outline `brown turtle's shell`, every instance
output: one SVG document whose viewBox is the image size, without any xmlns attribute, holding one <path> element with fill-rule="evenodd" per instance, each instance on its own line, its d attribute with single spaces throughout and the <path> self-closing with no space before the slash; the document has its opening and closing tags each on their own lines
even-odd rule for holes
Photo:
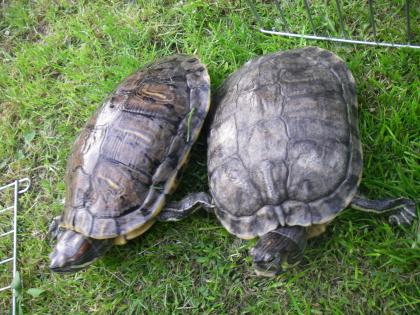
<svg viewBox="0 0 420 315">
<path fill-rule="evenodd" d="M 161 59 L 126 78 L 96 112 L 77 138 L 68 162 L 66 181 L 67 187 L 65 209 L 61 219 L 61 226 L 97 239 L 115 238 L 122 235 L 127 239 L 133 238 L 149 227 L 165 203 L 165 196 L 175 188 L 176 177 L 186 160 L 192 146 L 197 138 L 209 108 L 210 80 L 205 66 L 195 56 L 176 55 Z"/>
<path fill-rule="evenodd" d="M 328 222 L 350 203 L 360 182 L 362 170 L 362 157 L 358 129 L 355 81 L 344 62 L 331 52 L 315 47 L 309 47 L 257 57 L 244 65 L 227 80 L 219 90 L 213 106 L 215 110 L 208 139 L 208 165 L 210 190 L 216 205 L 216 214 L 228 231 L 242 238 L 251 238 L 262 235 L 281 226 L 306 226 Z"/>
</svg>

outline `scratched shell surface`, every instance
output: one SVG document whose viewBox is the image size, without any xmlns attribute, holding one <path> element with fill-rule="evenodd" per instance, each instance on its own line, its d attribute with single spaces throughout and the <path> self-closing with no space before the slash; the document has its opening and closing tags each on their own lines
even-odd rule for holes
<svg viewBox="0 0 420 315">
<path fill-rule="evenodd" d="M 175 55 L 158 60 L 126 78 L 95 113 L 77 138 L 68 162 L 66 177 L 67 184 L 65 209 L 61 218 L 61 226 L 74 230 L 91 237 L 101 239 L 112 238 L 129 233 L 140 228 L 151 220 L 158 214 L 165 202 L 165 196 L 173 191 L 176 185 L 176 177 L 186 160 L 192 145 L 197 138 L 209 108 L 210 88 L 210 80 L 205 66 L 195 56 Z"/>
<path fill-rule="evenodd" d="M 210 191 L 217 207 L 216 214 L 228 231 L 242 238 L 252 238 L 266 233 L 280 226 L 306 226 L 328 222 L 349 204 L 357 189 L 362 174 L 362 155 L 358 129 L 355 81 L 344 62 L 330 52 L 316 47 L 309 47 L 261 56 L 249 61 L 226 80 L 218 91 L 213 104 L 211 129 L 208 138 L 208 166 Z"/>
</svg>

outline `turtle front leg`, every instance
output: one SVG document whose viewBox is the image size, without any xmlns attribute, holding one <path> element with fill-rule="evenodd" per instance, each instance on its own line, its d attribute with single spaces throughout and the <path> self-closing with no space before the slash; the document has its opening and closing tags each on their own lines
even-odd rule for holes
<svg viewBox="0 0 420 315">
<path fill-rule="evenodd" d="M 294 226 L 292 227 L 281 227 L 262 236 L 251 251 L 253 258 L 254 268 L 257 274 L 263 276 L 271 277 L 279 274 L 289 267 L 297 264 L 301 260 L 307 241 L 306 227 Z"/>
<path fill-rule="evenodd" d="M 414 201 L 406 198 L 385 199 L 371 200 L 363 198 L 358 195 L 354 197 L 351 203 L 351 207 L 355 209 L 367 212 L 372 212 L 382 214 L 382 213 L 391 212 L 391 214 L 388 219 L 391 224 L 398 225 L 410 225 L 415 217 L 416 207 Z"/>
<path fill-rule="evenodd" d="M 207 193 L 203 192 L 196 193 L 192 193 L 188 195 L 180 201 L 168 203 L 158 216 L 158 221 L 164 222 L 173 221 L 178 221 L 183 219 L 189 215 L 193 213 L 199 209 L 203 209 L 208 212 L 213 213 L 214 206 L 212 203 L 212 199 Z"/>
</svg>

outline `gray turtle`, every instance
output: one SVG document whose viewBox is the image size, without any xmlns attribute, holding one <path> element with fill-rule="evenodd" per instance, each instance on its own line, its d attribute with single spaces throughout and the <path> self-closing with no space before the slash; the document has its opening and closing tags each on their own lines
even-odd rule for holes
<svg viewBox="0 0 420 315">
<path fill-rule="evenodd" d="M 118 86 L 116 90 L 95 113 L 81 132 L 75 143 L 67 165 L 66 180 L 66 196 L 65 207 L 62 215 L 53 220 L 49 233 L 58 241 L 50 257 L 51 261 L 50 268 L 57 272 L 72 272 L 84 268 L 105 252 L 113 244 L 123 244 L 147 231 L 153 224 L 166 201 L 167 195 L 173 192 L 177 185 L 177 178 L 187 161 L 191 148 L 198 136 L 208 111 L 210 102 L 210 81 L 206 68 L 197 57 L 185 55 L 174 55 L 160 59 L 129 76 Z"/>
<path fill-rule="evenodd" d="M 229 232 L 243 239 L 260 238 L 251 252 L 257 274 L 269 276 L 279 273 L 288 266 L 298 263 L 301 258 L 308 239 L 324 232 L 326 226 L 344 209 L 349 206 L 360 210 L 379 213 L 394 211 L 389 218 L 391 223 L 410 224 L 415 216 L 415 203 L 405 198 L 374 200 L 367 200 L 357 194 L 362 172 L 362 151 L 358 128 L 356 91 L 354 78 L 344 62 L 331 52 L 315 47 L 309 47 L 261 56 L 249 61 L 226 80 L 219 90 L 212 106 L 213 113 L 208 138 L 208 173 L 210 193 L 194 193 L 179 202 L 172 202 L 160 216 L 161 221 L 179 220 L 201 206 L 213 212 Z"/>
</svg>

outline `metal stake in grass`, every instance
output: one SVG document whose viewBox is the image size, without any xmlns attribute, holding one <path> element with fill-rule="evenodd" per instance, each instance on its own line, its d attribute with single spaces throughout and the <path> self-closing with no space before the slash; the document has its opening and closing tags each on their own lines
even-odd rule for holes
<svg viewBox="0 0 420 315">
<path fill-rule="evenodd" d="M 405 10 L 406 20 L 406 24 L 407 42 L 410 43 L 411 41 L 411 36 L 410 23 L 409 4 L 409 0 L 407 0 L 405 4 Z"/>
<path fill-rule="evenodd" d="M 336 0 L 336 5 L 337 11 L 339 18 L 341 31 L 343 36 L 346 38 L 348 37 L 345 28 L 342 14 L 341 10 L 340 1 L 338 0 Z"/>
<path fill-rule="evenodd" d="M 368 0 L 369 4 L 370 20 L 374 37 L 374 40 L 377 41 L 376 29 L 375 22 L 374 13 L 373 4 L 373 0 Z"/>
<path fill-rule="evenodd" d="M 289 32 L 289 27 L 286 19 L 282 8 L 281 5 L 278 0 L 275 0 L 275 4 L 277 8 L 277 9 L 279 12 L 284 25 L 284 28 L 286 32 Z"/>
<path fill-rule="evenodd" d="M 13 234 L 13 250 L 12 257 L 9 257 L 0 261 L 0 265 L 5 264 L 12 261 L 13 265 L 12 273 L 13 279 L 11 285 L 4 287 L 0 288 L 0 292 L 9 289 L 13 289 L 12 298 L 12 314 L 15 315 L 16 313 L 16 297 L 20 295 L 20 278 L 17 272 L 17 223 L 18 201 L 19 195 L 23 194 L 29 189 L 30 185 L 30 181 L 27 177 L 23 179 L 17 180 L 13 182 L 4 186 L 0 187 L 0 192 L 9 189 L 13 187 L 13 205 L 0 210 L 0 214 L 10 211 L 13 211 L 13 228 L 9 231 L 2 233 L 0 237 L 3 237 L 8 235 Z M 21 184 L 25 184 L 25 188 L 19 189 Z"/>
<path fill-rule="evenodd" d="M 304 0 L 305 8 L 307 12 L 308 16 L 313 32 L 314 35 L 316 35 L 316 30 L 315 25 L 313 21 L 312 16 L 310 9 L 309 4 L 307 0 Z"/>
</svg>

